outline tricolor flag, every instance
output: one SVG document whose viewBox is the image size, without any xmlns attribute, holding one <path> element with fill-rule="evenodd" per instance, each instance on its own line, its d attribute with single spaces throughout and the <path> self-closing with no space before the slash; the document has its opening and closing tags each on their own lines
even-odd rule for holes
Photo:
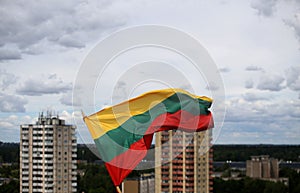
<svg viewBox="0 0 300 193">
<path fill-rule="evenodd" d="M 212 99 L 202 96 L 197 96 L 181 89 L 164 89 L 162 90 L 157 90 L 145 93 L 137 97 L 108 108 L 102 110 L 89 116 L 84 116 L 84 120 L 93 138 L 102 160 L 103 160 L 115 186 L 119 186 L 126 177 L 139 163 L 145 156 L 151 144 L 154 133 L 165 130 L 179 129 L 188 132 L 196 132 L 205 130 L 213 127 L 212 113 L 208 110 L 212 104 Z"/>
</svg>

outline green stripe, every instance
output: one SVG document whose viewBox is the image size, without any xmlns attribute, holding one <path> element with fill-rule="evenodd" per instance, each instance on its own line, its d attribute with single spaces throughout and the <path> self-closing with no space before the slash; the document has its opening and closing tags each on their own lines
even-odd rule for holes
<svg viewBox="0 0 300 193">
<path fill-rule="evenodd" d="M 187 111 L 195 115 L 199 115 L 201 114 L 206 115 L 209 113 L 208 109 L 211 105 L 211 102 L 205 101 L 200 99 L 196 99 L 182 93 L 176 93 L 169 97 L 162 102 L 156 105 L 144 113 L 142 114 L 133 116 L 120 126 L 108 132 L 104 135 L 99 138 L 94 140 L 103 161 L 108 162 L 112 160 L 116 156 L 128 150 L 131 145 L 142 138 L 149 127 L 155 118 L 160 115 L 166 113 L 174 113 L 180 110 Z"/>
</svg>

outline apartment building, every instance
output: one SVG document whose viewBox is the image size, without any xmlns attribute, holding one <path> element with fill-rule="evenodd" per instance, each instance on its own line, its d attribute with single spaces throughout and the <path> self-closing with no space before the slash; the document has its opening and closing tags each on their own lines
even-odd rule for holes
<svg viewBox="0 0 300 193">
<path fill-rule="evenodd" d="M 177 130 L 178 131 L 165 131 L 157 133 L 156 138 L 156 143 L 155 162 L 157 166 L 155 169 L 155 192 L 158 193 L 206 193 L 213 192 L 213 181 L 212 177 L 213 161 L 213 157 L 211 145 L 212 135 L 212 130 L 203 131 L 203 132 L 188 133 Z"/>
<path fill-rule="evenodd" d="M 60 119 L 59 116 L 52 116 L 50 112 L 45 116 L 41 113 L 36 124 L 25 124 L 20 126 L 20 193 L 68 193 L 77 192 L 77 163 L 76 165 L 77 157 L 77 142 L 75 134 L 76 126 L 65 124 L 65 120 Z"/>
</svg>

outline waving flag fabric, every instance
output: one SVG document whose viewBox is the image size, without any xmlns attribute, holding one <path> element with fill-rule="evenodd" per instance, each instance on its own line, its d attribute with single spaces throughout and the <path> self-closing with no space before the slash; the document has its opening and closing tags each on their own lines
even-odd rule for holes
<svg viewBox="0 0 300 193">
<path fill-rule="evenodd" d="M 163 90 L 157 90 L 149 92 L 114 106 L 102 110 L 89 116 L 85 116 L 84 120 L 93 138 L 102 159 L 105 163 L 113 182 L 116 186 L 120 185 L 123 180 L 138 164 L 145 156 L 151 144 L 154 132 L 173 129 L 178 129 L 190 132 L 196 132 L 208 129 L 213 127 L 213 123 L 212 116 L 209 110 L 212 102 L 211 98 L 197 96 L 181 89 L 165 89 Z"/>
</svg>

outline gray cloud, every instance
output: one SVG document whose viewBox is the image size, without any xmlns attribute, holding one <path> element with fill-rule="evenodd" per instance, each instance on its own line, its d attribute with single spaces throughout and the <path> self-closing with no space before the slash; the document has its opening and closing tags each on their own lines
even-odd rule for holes
<svg viewBox="0 0 300 193">
<path fill-rule="evenodd" d="M 225 73 L 230 72 L 230 69 L 227 67 L 222 67 L 224 68 L 219 68 L 219 72 L 221 72 Z"/>
<path fill-rule="evenodd" d="M 61 104 L 68 106 L 77 106 L 81 105 L 81 103 L 78 97 L 73 98 L 72 95 L 72 93 L 70 92 L 63 94 L 61 98 L 60 99 Z"/>
<path fill-rule="evenodd" d="M 245 88 L 249 89 L 252 88 L 253 88 L 254 84 L 253 80 L 251 79 L 249 79 L 245 81 Z"/>
<path fill-rule="evenodd" d="M 58 45 L 69 48 L 81 48 L 92 41 L 98 41 L 100 37 L 99 36 L 105 32 L 119 27 L 125 24 L 125 17 L 121 15 L 120 8 L 112 9 L 116 1 L 110 1 L 104 0 L 100 1 L 92 0 L 94 1 L 67 0 L 63 2 L 56 0 L 46 2 L 38 2 L 31 0 L 25 2 L 19 1 L 12 2 L 3 0 L 0 4 L 1 8 L 0 17 L 0 47 L 11 46 L 15 47 L 16 49 L 10 52 L 6 51 L 0 51 L 0 60 L 18 59 L 22 58 L 20 53 L 37 54 L 37 48 L 40 43 L 47 46 Z"/>
<path fill-rule="evenodd" d="M 260 67 L 256 66 L 248 66 L 244 69 L 247 71 L 259 71 L 264 72 L 264 69 Z"/>
<path fill-rule="evenodd" d="M 219 89 L 219 86 L 214 82 L 209 82 L 209 83 L 206 87 L 207 90 L 214 91 Z"/>
<path fill-rule="evenodd" d="M 291 89 L 292 90 L 296 91 L 300 91 L 300 66 L 294 66 L 287 69 L 286 74 L 287 87 Z"/>
<path fill-rule="evenodd" d="M 81 42 L 79 40 L 72 38 L 74 37 L 68 36 L 64 36 L 60 38 L 58 42 L 59 42 L 60 45 L 67 47 L 82 48 L 86 46 Z"/>
<path fill-rule="evenodd" d="M 9 95 L 4 93 L 0 93 L 0 111 L 3 112 L 25 112 L 25 105 L 26 105 L 28 101 L 24 98 L 16 95 Z"/>
<path fill-rule="evenodd" d="M 254 93 L 246 92 L 248 93 L 243 94 L 243 98 L 247 101 L 253 101 L 264 100 L 268 99 L 264 96 L 262 96 L 258 94 Z"/>
<path fill-rule="evenodd" d="M 13 74 L 9 73 L 5 70 L 0 70 L 0 88 L 2 91 L 6 90 L 9 86 L 15 84 L 18 78 Z"/>
<path fill-rule="evenodd" d="M 300 42 L 300 13 L 297 13 L 295 14 L 293 19 L 288 19 L 284 20 L 285 24 L 292 28 L 294 31 L 295 35 L 299 42 Z"/>
<path fill-rule="evenodd" d="M 253 0 L 251 3 L 251 7 L 256 10 L 257 10 L 259 15 L 264 15 L 262 16 L 268 17 L 272 16 L 275 10 L 275 5 L 276 7 L 277 0 Z"/>
<path fill-rule="evenodd" d="M 64 93 L 72 89 L 72 84 L 63 82 L 62 79 L 58 78 L 57 76 L 53 74 L 49 76 L 45 78 L 46 77 L 40 77 L 40 79 L 33 79 L 31 78 L 27 80 L 16 90 L 18 94 L 33 96 L 40 96 L 46 94 L 55 94 Z"/>
<path fill-rule="evenodd" d="M 17 60 L 22 58 L 21 55 L 20 51 L 17 49 L 14 50 L 5 48 L 0 48 L 0 61 L 7 60 Z"/>
<path fill-rule="evenodd" d="M 261 90 L 278 91 L 279 91 L 285 88 L 282 84 L 284 83 L 284 78 L 278 75 L 274 75 L 266 76 L 266 75 L 261 77 L 257 86 L 257 89 Z"/>
</svg>

